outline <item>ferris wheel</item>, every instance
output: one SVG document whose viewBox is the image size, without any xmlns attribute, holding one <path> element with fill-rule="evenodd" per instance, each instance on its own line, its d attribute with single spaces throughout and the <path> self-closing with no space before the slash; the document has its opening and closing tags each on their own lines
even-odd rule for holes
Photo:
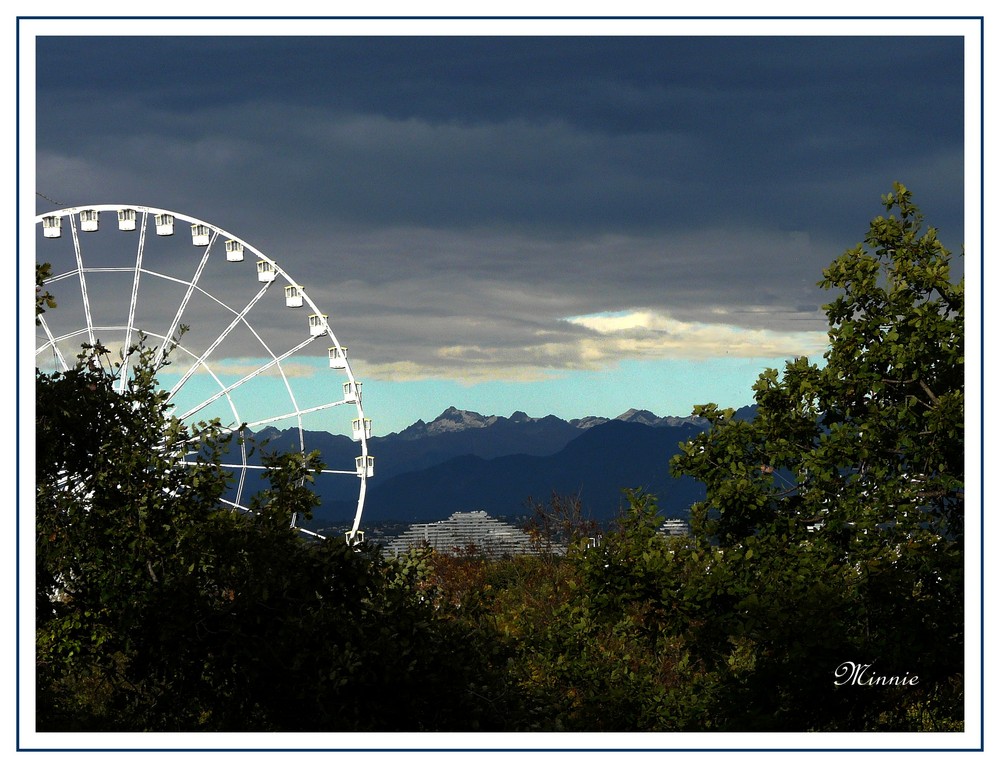
<svg viewBox="0 0 1000 768">
<path fill-rule="evenodd" d="M 374 475 L 374 460 L 368 449 L 372 427 L 362 408 L 362 383 L 356 379 L 343 346 L 313 299 L 279 264 L 243 240 L 211 224 L 180 213 L 139 205 L 100 204 L 59 209 L 36 216 L 36 261 L 52 265 L 46 287 L 56 296 L 57 308 L 40 315 L 36 336 L 36 368 L 64 372 L 74 365 L 82 344 L 99 344 L 121 355 L 116 387 L 123 388 L 129 374 L 129 350 L 144 337 L 157 347 L 154 363 L 159 364 L 169 343 L 185 330 L 157 377 L 174 415 L 187 424 L 218 418 L 225 430 L 277 442 L 279 448 L 306 452 L 312 430 L 341 434 L 346 447 L 334 452 L 340 464 L 321 471 L 324 516 L 354 520 L 345 536 L 350 544 L 364 539 L 360 526 L 368 479 Z M 220 502 L 245 511 L 253 493 L 264 487 L 260 459 L 242 438 L 222 461 L 234 478 Z M 326 537 L 302 525 L 293 517 L 291 526 L 313 536 Z"/>
</svg>

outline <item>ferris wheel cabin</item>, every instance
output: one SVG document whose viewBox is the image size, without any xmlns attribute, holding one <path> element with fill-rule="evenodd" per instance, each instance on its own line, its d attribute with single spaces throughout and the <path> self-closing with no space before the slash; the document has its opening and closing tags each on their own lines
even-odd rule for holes
<svg viewBox="0 0 1000 768">
<path fill-rule="evenodd" d="M 43 236 L 46 238 L 57 238 L 61 237 L 61 216 L 45 216 L 43 219 Z"/>
<path fill-rule="evenodd" d="M 329 367 L 333 369 L 345 369 L 347 366 L 347 362 L 346 355 L 348 351 L 346 347 L 328 347 Z"/>
<path fill-rule="evenodd" d="M 210 231 L 208 226 L 204 224 L 191 224 L 192 242 L 193 246 L 207 246 L 210 242 Z"/>
<path fill-rule="evenodd" d="M 327 329 L 327 323 L 328 315 L 313 314 L 309 316 L 309 326 L 310 334 L 315 337 L 323 335 Z"/>
<path fill-rule="evenodd" d="M 117 211 L 118 225 L 118 229 L 121 231 L 132 231 L 136 230 L 136 211 L 133 209 L 123 209 Z"/>
<path fill-rule="evenodd" d="M 99 212 L 94 209 L 86 209 L 80 211 L 79 215 L 80 219 L 80 225 L 81 231 L 90 232 L 97 231 L 99 227 Z"/>
<path fill-rule="evenodd" d="M 233 240 L 227 240 L 225 244 L 226 248 L 226 258 L 228 262 L 242 262 L 244 259 L 244 248 L 241 242 Z"/>
<path fill-rule="evenodd" d="M 303 303 L 302 286 L 294 285 L 285 286 L 285 303 L 287 307 L 302 307 Z"/>
<path fill-rule="evenodd" d="M 262 260 L 257 262 L 258 281 L 265 283 L 275 281 L 277 274 L 274 264 L 266 260 Z"/>
<path fill-rule="evenodd" d="M 374 473 L 374 457 L 369 455 L 365 456 L 360 456 L 356 458 L 356 469 L 359 477 L 372 477 Z"/>
<path fill-rule="evenodd" d="M 159 213 L 161 214 L 155 214 L 155 220 L 156 234 L 160 236 L 172 236 L 174 233 L 174 218 L 172 214 Z"/>
<path fill-rule="evenodd" d="M 352 421 L 352 436 L 354 441 L 360 441 L 363 437 L 368 440 L 372 435 L 372 420 L 369 418 L 357 418 Z"/>
<path fill-rule="evenodd" d="M 361 382 L 350 381 L 343 383 L 344 401 L 347 403 L 354 402 L 358 402 L 361 396 L 362 384 Z"/>
</svg>

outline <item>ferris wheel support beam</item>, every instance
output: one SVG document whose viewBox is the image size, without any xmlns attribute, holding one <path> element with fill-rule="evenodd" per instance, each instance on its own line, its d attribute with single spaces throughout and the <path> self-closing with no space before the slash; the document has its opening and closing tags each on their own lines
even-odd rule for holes
<svg viewBox="0 0 1000 768">
<path fill-rule="evenodd" d="M 146 226 L 148 213 L 144 211 L 142 215 L 142 219 L 137 250 L 136 263 L 130 301 L 128 318 L 119 383 L 119 391 L 125 391 L 128 373 L 131 342 L 138 296 L 139 283 L 142 267 L 142 262 L 145 242 Z"/>
<path fill-rule="evenodd" d="M 79 276 L 83 306 L 88 333 L 88 340 L 91 345 L 95 345 L 95 338 L 93 330 L 93 324 L 83 264 L 82 253 L 77 229 L 74 217 L 71 213 L 69 219 L 73 243 Z"/>
</svg>

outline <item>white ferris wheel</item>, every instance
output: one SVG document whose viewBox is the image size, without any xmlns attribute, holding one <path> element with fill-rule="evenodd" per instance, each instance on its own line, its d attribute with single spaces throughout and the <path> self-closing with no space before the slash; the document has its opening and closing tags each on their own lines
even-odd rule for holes
<svg viewBox="0 0 1000 768">
<path fill-rule="evenodd" d="M 364 538 L 360 526 L 368 478 L 373 476 L 374 460 L 368 449 L 372 425 L 362 409 L 361 384 L 355 377 L 346 353 L 324 314 L 305 290 L 279 264 L 243 240 L 211 224 L 180 213 L 139 205 L 100 204 L 65 208 L 36 216 L 36 261 L 52 265 L 46 286 L 56 298 L 57 307 L 41 315 L 36 335 L 36 366 L 42 370 L 67 370 L 74 365 L 82 344 L 101 344 L 114 352 L 131 349 L 143 335 L 157 348 L 157 364 L 168 341 L 187 328 L 158 377 L 175 415 L 187 424 L 218 418 L 225 429 L 280 439 L 280 448 L 308 451 L 309 429 L 346 433 L 357 445 L 347 466 L 322 469 L 324 484 L 347 517 L 354 516 L 346 539 L 353 544 Z M 221 502 L 246 511 L 251 494 L 263 486 L 260 458 L 240 439 L 223 462 L 234 478 Z M 122 388 L 129 374 L 128 355 L 122 355 L 118 386 Z M 292 526 L 316 537 L 322 535 L 292 518 Z"/>
</svg>

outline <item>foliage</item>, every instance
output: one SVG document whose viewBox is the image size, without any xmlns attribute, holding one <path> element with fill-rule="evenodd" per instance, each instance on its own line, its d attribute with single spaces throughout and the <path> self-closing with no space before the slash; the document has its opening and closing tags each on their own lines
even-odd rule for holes
<svg viewBox="0 0 1000 768">
<path fill-rule="evenodd" d="M 542 556 L 549 557 L 558 552 L 596 538 L 601 531 L 598 523 L 585 515 L 581 498 L 577 495 L 563 496 L 553 492 L 548 503 L 540 503 L 529 497 L 527 504 L 531 512 L 531 518 L 526 527 L 532 541 L 534 549 Z"/>
<path fill-rule="evenodd" d="M 36 569 L 38 728 L 44 730 L 428 730 L 496 727 L 496 713 L 482 693 L 494 652 L 490 641 L 457 623 L 443 621 L 420 596 L 405 565 L 386 562 L 372 548 L 354 550 L 341 541 L 304 541 L 290 525 L 293 516 L 307 517 L 317 499 L 305 481 L 322 466 L 315 455 L 265 456 L 271 486 L 252 501 L 249 515 L 218 502 L 228 478 L 220 463 L 228 439 L 214 422 L 189 429 L 168 415 L 165 395 L 156 386 L 153 349 L 132 350 L 132 372 L 123 391 L 117 391 L 118 371 L 100 345 L 85 349 L 77 366 L 63 373 L 36 373 L 37 422 Z"/>
<path fill-rule="evenodd" d="M 765 370 L 756 385 L 757 417 L 749 423 L 711 405 L 695 409 L 711 426 L 683 447 L 673 469 L 706 483 L 706 500 L 693 510 L 694 536 L 663 538 L 654 499 L 636 492 L 601 548 L 571 548 L 530 581 L 502 577 L 523 565 L 507 562 L 481 568 L 476 594 L 489 596 L 486 615 L 513 644 L 510 674 L 523 696 L 528 717 L 516 727 L 564 730 L 948 730 L 962 727 L 963 436 L 962 282 L 950 283 L 949 258 L 933 230 L 925 230 L 908 191 L 899 186 L 884 201 L 891 215 L 874 219 L 864 246 L 850 250 L 826 269 L 822 285 L 843 291 L 827 306 L 831 348 L 822 367 L 803 359 L 788 362 L 783 376 Z M 917 686 L 837 686 L 835 672 L 843 662 L 871 663 L 880 674 L 918 678 Z M 528 609 L 537 594 L 546 597 L 546 611 Z M 552 510 L 553 521 L 572 521 Z"/>
<path fill-rule="evenodd" d="M 56 303 L 53 295 L 43 288 L 44 284 L 51 275 L 51 265 L 48 263 L 36 264 L 36 278 L 35 282 L 36 288 L 35 307 L 36 325 L 40 324 L 40 315 L 44 314 L 45 310 L 55 308 Z"/>
<path fill-rule="evenodd" d="M 802 526 L 822 524 L 829 530 L 892 528 L 903 538 L 927 527 L 954 540 L 962 537 L 963 484 L 964 280 L 952 285 L 949 275 L 950 254 L 943 248 L 934 229 L 922 231 L 922 219 L 904 187 L 897 185 L 896 192 L 885 197 L 885 206 L 899 214 L 874 219 L 866 239 L 874 254 L 861 245 L 846 252 L 824 271 L 823 287 L 843 290 L 826 308 L 830 326 L 830 347 L 823 367 L 802 358 L 789 362 L 782 377 L 773 368 L 764 372 L 756 383 L 757 417 L 753 423 L 732 423 L 730 413 L 709 405 L 694 411 L 710 420 L 714 429 L 692 441 L 675 464 L 676 471 L 691 474 L 711 485 L 707 505 L 720 513 L 711 530 L 724 541 L 734 540 L 777 518 L 798 518 Z"/>
<path fill-rule="evenodd" d="M 693 535 L 665 538 L 654 498 L 631 491 L 613 529 L 600 534 L 582 515 L 578 498 L 531 503 L 536 554 L 496 559 L 474 549 L 447 554 L 424 549 L 386 560 L 376 548 L 353 549 L 339 541 L 302 541 L 291 524 L 309 516 L 316 500 L 308 481 L 322 466 L 316 455 L 265 455 L 270 487 L 256 497 L 247 516 L 217 502 L 228 477 L 219 464 L 228 440 L 215 423 L 188 428 L 170 418 L 152 366 L 153 353 L 139 346 L 124 391 L 103 347 L 87 348 L 72 371 L 37 375 L 37 526 L 38 716 L 42 729 L 743 731 L 810 730 L 943 730 L 963 728 L 963 576 L 964 540 L 963 281 L 951 282 L 949 255 L 899 184 L 864 240 L 825 269 L 821 286 L 839 291 L 827 307 L 830 347 L 821 365 L 801 358 L 762 373 L 755 387 L 756 417 L 746 422 L 711 404 L 695 409 L 710 427 L 683 446 L 671 469 L 705 483 L 706 499 L 692 510 Z M 845 661 L 871 665 L 880 674 L 919 678 L 913 686 L 837 686 L 835 672 Z"/>
<path fill-rule="evenodd" d="M 703 544 L 717 541 L 728 569 L 725 593 L 711 592 L 705 628 L 717 627 L 718 645 L 699 648 L 700 658 L 716 667 L 727 651 L 748 642 L 757 659 L 744 696 L 752 719 L 740 726 L 768 726 L 767 712 L 783 713 L 778 722 L 850 728 L 915 727 L 911 703 L 943 696 L 936 716 L 945 726 L 961 716 L 964 459 L 963 426 L 964 326 L 963 281 L 950 282 L 950 257 L 932 228 L 926 229 L 907 189 L 899 185 L 882 200 L 890 216 L 873 219 L 864 244 L 849 250 L 825 269 L 822 287 L 842 290 L 827 306 L 830 346 L 822 367 L 802 358 L 787 363 L 783 376 L 766 370 L 755 385 L 757 416 L 752 422 L 733 421 L 731 412 L 708 405 L 694 411 L 709 420 L 712 428 L 684 445 L 672 468 L 706 483 L 707 497 L 693 512 Z M 903 693 L 899 688 L 875 691 L 833 687 L 833 671 L 840 662 L 874 663 L 888 674 L 918 674 L 921 688 Z M 773 681 L 780 675 L 796 675 L 795 687 L 778 691 Z"/>
</svg>

